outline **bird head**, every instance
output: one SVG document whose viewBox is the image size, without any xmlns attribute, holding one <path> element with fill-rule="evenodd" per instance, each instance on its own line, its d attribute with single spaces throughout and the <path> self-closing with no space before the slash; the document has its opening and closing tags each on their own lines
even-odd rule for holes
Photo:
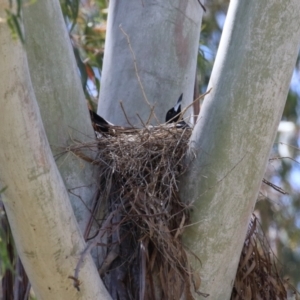
<svg viewBox="0 0 300 300">
<path fill-rule="evenodd" d="M 181 101 L 182 103 L 183 94 L 181 94 L 175 106 L 168 111 L 166 115 L 166 123 L 174 123 L 178 121 L 180 116 L 181 110 Z"/>
</svg>

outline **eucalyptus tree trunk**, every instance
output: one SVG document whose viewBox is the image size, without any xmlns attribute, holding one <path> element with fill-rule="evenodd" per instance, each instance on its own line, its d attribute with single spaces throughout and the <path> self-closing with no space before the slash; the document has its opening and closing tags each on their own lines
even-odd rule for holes
<svg viewBox="0 0 300 300">
<path fill-rule="evenodd" d="M 95 166 L 82 160 L 70 153 L 59 155 L 71 145 L 88 142 L 95 138 L 77 67 L 69 37 L 58 0 L 34 1 L 24 6 L 23 10 L 25 33 L 25 42 L 31 79 L 45 129 L 53 154 L 57 157 L 56 162 L 68 190 L 70 199 L 78 222 L 82 231 L 84 230 L 90 215 L 91 202 L 96 193 L 95 174 Z"/>
<path fill-rule="evenodd" d="M 182 92 L 185 103 L 192 101 L 201 22 L 203 10 L 197 0 L 190 0 L 186 1 L 178 0 L 167 1 L 163 0 L 153 1 L 136 0 L 126 1 L 111 0 L 109 6 L 108 20 L 100 95 L 98 109 L 98 113 L 117 125 L 130 125 L 141 126 L 142 124 L 137 115 L 146 123 L 153 107 L 157 119 L 152 117 L 152 123 L 164 123 L 167 110 L 175 104 Z M 129 122 L 129 124 L 120 105 L 121 100 Z"/>
<path fill-rule="evenodd" d="M 210 85 L 214 89 L 204 102 L 199 119 L 191 139 L 190 155 L 197 154 L 181 184 L 183 198 L 191 200 L 194 208 L 193 219 L 195 223 L 186 234 L 187 245 L 201 259 L 202 291 L 209 293 L 211 299 L 229 299 L 245 234 L 282 111 L 299 45 L 300 35 L 300 4 L 298 0 L 284 0 L 244 1 L 232 0 Z M 85 245 L 71 208 L 65 187 L 55 164 L 45 133 L 32 87 L 25 54 L 19 42 L 13 41 L 5 23 L 0 23 L 0 54 L 3 59 L 0 65 L 0 181 L 1 187 L 7 187 L 2 196 L 19 253 L 34 289 L 39 299 L 109 299 L 91 257 L 87 256 L 80 272 L 81 292 L 77 292 L 68 276 L 73 274 L 75 266 Z M 166 112 L 183 91 L 186 102 L 192 99 L 198 42 L 202 10 L 197 0 L 182 1 L 178 0 L 153 2 L 142 0 L 122 1 L 110 0 L 108 31 L 101 87 L 99 113 L 114 123 L 128 125 L 118 101 L 123 101 L 127 116 L 132 125 L 141 125 L 136 113 L 146 122 L 153 105 L 159 122 L 163 121 Z M 33 35 L 28 40 L 29 58 L 31 73 L 49 138 L 52 148 L 69 145 L 69 140 L 57 133 L 73 128 L 89 136 L 92 131 L 90 125 L 84 121 L 87 111 L 80 102 L 83 97 L 82 92 L 76 90 L 76 103 L 69 102 L 74 98 L 72 84 L 74 79 L 74 89 L 80 86 L 74 67 L 64 86 L 53 90 L 48 88 L 63 81 L 61 74 L 66 76 L 63 57 L 55 58 L 57 51 L 55 47 L 45 55 L 38 51 L 39 47 L 51 47 L 46 43 L 47 37 L 36 29 L 44 22 L 43 11 L 49 13 L 50 18 L 57 18 L 57 3 L 35 3 L 23 16 L 30 16 L 26 25 L 26 32 Z M 69 120 L 68 115 L 79 116 L 80 128 Z M 7 4 L 5 0 L 0 0 L 1 19 Z M 57 140 L 50 128 L 54 119 L 58 125 L 54 130 L 58 135 Z M 65 176 L 68 187 L 76 187 L 78 183 L 70 180 Z M 45 81 L 39 81 L 35 68 L 39 69 Z M 84 141 L 83 137 L 71 132 L 70 137 Z M 35 5 L 39 5 L 37 16 L 30 11 Z M 61 52 L 67 51 L 70 55 L 70 45 L 61 47 Z M 48 36 L 50 44 L 65 45 L 62 41 L 52 42 Z M 77 168 L 65 172 L 73 177 Z M 34 55 L 41 55 L 41 60 L 35 61 Z M 54 67 L 61 67 L 59 72 L 50 70 Z M 70 60 L 67 65 L 74 66 L 74 61 Z M 30 18 L 35 18 L 36 24 L 30 22 Z M 55 114 L 56 110 L 61 111 L 60 117 Z M 60 93 L 57 98 L 50 95 Z M 42 86 L 46 91 L 44 98 Z M 70 100 L 62 102 L 65 97 Z"/>
<path fill-rule="evenodd" d="M 189 170 L 181 182 L 182 196 L 193 204 L 193 218 L 194 226 L 189 228 L 185 236 L 187 245 L 201 260 L 200 272 L 202 279 L 201 291 L 210 294 L 210 299 L 229 299 L 250 217 L 253 211 L 270 152 L 288 93 L 289 85 L 299 48 L 300 34 L 300 2 L 296 0 L 274 0 L 254 1 L 232 0 L 230 5 L 219 48 L 209 85 L 212 91 L 205 99 L 190 141 L 189 156 L 191 162 Z"/>
<path fill-rule="evenodd" d="M 212 91 L 206 98 L 192 136 L 189 151 L 191 162 L 189 171 L 182 180 L 181 186 L 182 198 L 193 202 L 193 226 L 186 232 L 186 242 L 190 249 L 201 259 L 202 265 L 200 269 L 202 280 L 201 292 L 209 293 L 211 299 L 229 299 L 245 235 L 254 206 L 268 158 L 286 98 L 293 68 L 295 64 L 300 38 L 299 25 L 300 15 L 300 3 L 295 0 L 284 1 L 266 0 L 258 2 L 232 0 L 222 39 L 210 83 Z M 175 100 L 177 95 L 183 92 L 187 101 L 192 99 L 194 73 L 183 67 L 194 63 L 180 64 L 188 54 L 187 59 L 196 62 L 196 45 L 188 49 L 177 47 L 189 41 L 198 42 L 197 30 L 201 17 L 200 7 L 196 8 L 197 1 L 176 1 L 172 2 L 160 1 L 157 6 L 147 1 L 132 1 L 123 3 L 112 0 L 110 3 L 106 44 L 98 112 L 116 124 L 128 125 L 119 104 L 122 99 L 129 120 L 133 125 L 139 124 L 136 112 L 146 121 L 149 114 L 149 107 L 144 99 L 144 91 L 152 105 L 156 103 L 155 112 L 161 122 L 164 118 L 165 113 Z M 180 24 L 176 23 L 177 15 L 183 18 Z M 188 24 L 192 24 L 190 30 L 186 30 Z M 180 27 L 186 35 L 180 35 Z M 184 53 L 177 49 L 186 49 Z"/>
<path fill-rule="evenodd" d="M 86 256 L 79 275 L 80 285 L 80 292 L 73 285 L 73 281 L 67 277 L 72 276 L 80 255 L 85 247 L 85 243 L 81 234 L 70 204 L 68 194 L 54 160 L 48 143 L 31 83 L 26 56 L 20 41 L 12 39 L 10 30 L 5 22 L 0 22 L 0 38 L 1 42 L 0 53 L 2 60 L 0 66 L 0 143 L 1 147 L 0 156 L 0 189 L 6 188 L 1 195 L 6 211 L 19 255 L 38 299 L 111 299 L 99 278 L 98 272 L 90 255 Z M 2 20 L 6 18 L 5 11 L 9 4 L 6 0 L 0 0 L 0 16 Z"/>
</svg>

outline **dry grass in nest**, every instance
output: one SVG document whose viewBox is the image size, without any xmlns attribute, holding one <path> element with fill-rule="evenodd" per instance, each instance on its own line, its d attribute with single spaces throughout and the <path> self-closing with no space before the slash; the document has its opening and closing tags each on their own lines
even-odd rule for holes
<svg viewBox="0 0 300 300">
<path fill-rule="evenodd" d="M 178 179 L 185 171 L 184 159 L 192 129 L 178 129 L 174 126 L 162 125 L 157 127 L 140 129 L 115 127 L 111 127 L 108 133 L 101 133 L 101 137 L 91 144 L 72 149 L 73 152 L 99 166 L 100 171 L 99 180 L 100 197 L 98 203 L 104 213 L 100 227 L 93 243 L 101 247 L 99 258 L 104 257 L 100 264 L 99 272 L 113 299 L 181 299 L 182 295 L 186 299 L 194 299 L 191 290 L 203 296 L 208 296 L 197 291 L 200 284 L 200 280 L 189 265 L 186 251 L 181 243 L 181 237 L 185 227 L 189 222 L 189 207 L 179 198 Z M 248 232 L 242 252 L 232 294 L 231 299 L 286 299 L 286 290 L 278 273 L 274 262 L 271 258 L 271 250 L 258 233 L 256 217 L 250 223 Z M 96 149 L 97 157 L 93 160 L 82 154 L 84 147 Z M 77 270 L 73 279 L 78 281 Z"/>
<path fill-rule="evenodd" d="M 122 229 L 116 229 L 115 235 L 125 239 L 120 245 L 125 255 L 119 263 L 124 265 L 124 257 L 127 262 L 123 267 L 119 267 L 119 271 L 125 271 L 132 280 L 133 284 L 127 294 L 132 295 L 134 299 L 155 299 L 153 281 L 152 275 L 156 270 L 162 285 L 163 299 L 179 299 L 184 289 L 187 272 L 187 264 L 185 252 L 180 242 L 183 226 L 188 222 L 188 211 L 179 198 L 177 185 L 179 175 L 184 172 L 183 161 L 190 135 L 190 130 L 181 130 L 161 126 L 157 128 L 120 132 L 116 131 L 105 138 L 100 139 L 98 146 L 99 150 L 99 156 L 111 167 L 105 167 L 102 161 L 98 161 L 102 168 L 101 178 L 103 178 L 102 193 L 106 194 L 110 199 L 108 203 L 109 211 L 118 211 L 115 221 L 119 224 L 123 224 Z M 110 284 L 112 292 L 115 284 Z M 128 282 L 128 277 L 123 279 Z M 139 295 L 134 295 L 139 290 Z M 109 177 L 110 183 L 106 182 Z"/>
<path fill-rule="evenodd" d="M 257 225 L 258 221 L 255 215 L 253 215 L 243 247 L 231 297 L 232 300 L 250 300 L 255 299 L 259 300 L 270 299 L 284 300 L 287 299 L 287 290 L 285 286 L 289 284 L 281 278 L 276 267 L 276 258 L 271 249 L 265 237 Z"/>
<path fill-rule="evenodd" d="M 106 213 L 98 234 L 98 244 L 105 245 L 105 258 L 100 267 L 100 274 L 113 299 L 179 299 L 184 293 L 186 299 L 193 299 L 191 292 L 192 272 L 188 264 L 187 254 L 181 242 L 182 233 L 189 220 L 189 211 L 187 206 L 180 200 L 178 186 L 178 177 L 185 172 L 184 159 L 191 133 L 191 128 L 180 129 L 170 125 L 141 129 L 113 127 L 99 138 L 94 145 L 97 149 L 97 157 L 92 163 L 100 166 L 100 202 Z M 160 285 L 161 292 L 155 292 L 156 285 Z M 82 148 L 73 151 L 80 155 Z"/>
</svg>

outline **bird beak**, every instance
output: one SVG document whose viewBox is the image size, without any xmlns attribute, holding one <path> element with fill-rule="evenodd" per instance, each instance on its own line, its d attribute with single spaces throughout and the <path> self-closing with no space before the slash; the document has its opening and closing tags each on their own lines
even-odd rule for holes
<svg viewBox="0 0 300 300">
<path fill-rule="evenodd" d="M 177 112 L 181 104 L 182 103 L 180 103 L 176 104 L 176 106 L 174 108 L 175 112 Z"/>
<path fill-rule="evenodd" d="M 177 112 L 180 106 L 182 101 L 183 93 L 182 93 L 179 98 L 176 105 L 174 106 L 174 110 Z"/>
</svg>

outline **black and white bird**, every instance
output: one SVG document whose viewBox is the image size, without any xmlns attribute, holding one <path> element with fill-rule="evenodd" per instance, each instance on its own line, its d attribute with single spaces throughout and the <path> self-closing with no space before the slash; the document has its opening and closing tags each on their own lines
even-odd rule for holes
<svg viewBox="0 0 300 300">
<path fill-rule="evenodd" d="M 181 110 L 181 106 L 183 95 L 184 94 L 181 94 L 175 106 L 168 111 L 166 115 L 165 122 L 168 123 L 176 123 L 176 127 L 179 128 L 189 128 L 189 126 L 184 120 L 180 120 L 181 117 L 182 119 Z"/>
<path fill-rule="evenodd" d="M 166 116 L 165 120 L 167 124 L 175 123 L 177 129 L 178 128 L 190 128 L 190 127 L 183 119 L 182 121 L 181 106 L 183 95 L 184 94 L 181 94 L 175 106 L 170 109 L 166 114 Z M 120 129 L 124 129 L 124 127 L 118 126 L 116 126 L 103 118 L 93 111 L 89 110 L 93 126 L 96 132 L 101 133 L 99 132 L 107 133 L 112 129 L 117 127 Z M 152 125 L 151 128 L 153 127 Z"/>
<path fill-rule="evenodd" d="M 110 127 L 115 125 L 107 121 L 102 117 L 98 115 L 98 114 L 91 110 L 89 110 L 92 122 L 95 130 L 99 132 L 100 131 L 106 133 L 108 132 Z"/>
</svg>

